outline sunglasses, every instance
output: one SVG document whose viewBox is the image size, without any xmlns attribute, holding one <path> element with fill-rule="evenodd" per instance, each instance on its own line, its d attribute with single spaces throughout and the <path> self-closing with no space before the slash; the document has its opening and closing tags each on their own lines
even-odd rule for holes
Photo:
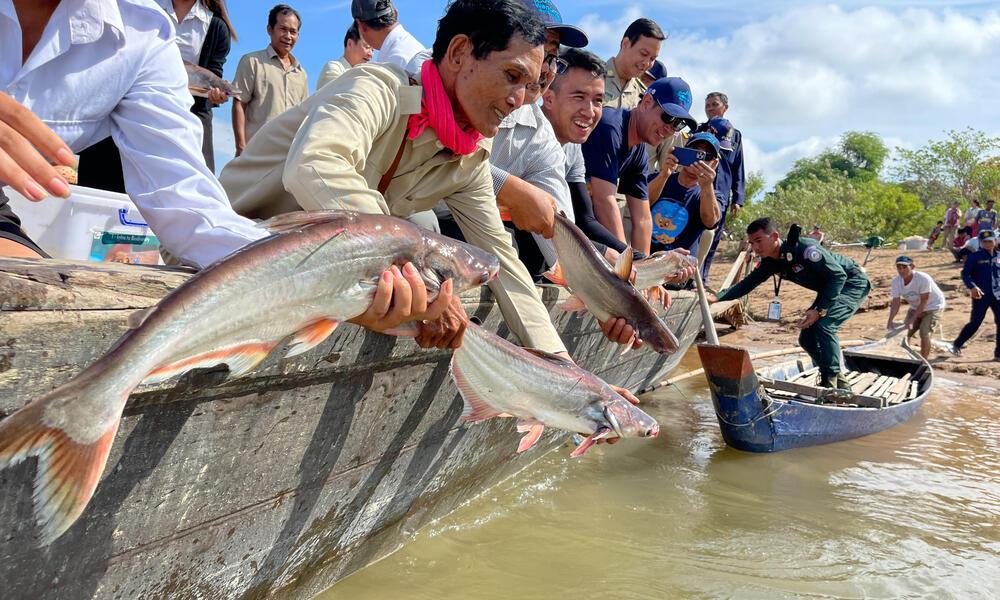
<svg viewBox="0 0 1000 600">
<path fill-rule="evenodd" d="M 548 54 L 543 61 L 543 65 L 547 66 L 547 72 L 541 75 L 537 83 L 531 83 L 526 85 L 526 91 L 533 94 L 537 93 L 557 75 L 563 74 L 567 69 L 568 63 L 563 59 L 554 54 Z"/>
<path fill-rule="evenodd" d="M 660 118 L 664 124 L 673 128 L 677 132 L 683 131 L 688 125 L 686 121 L 683 117 L 675 117 L 670 115 L 665 112 L 660 112 Z"/>
</svg>

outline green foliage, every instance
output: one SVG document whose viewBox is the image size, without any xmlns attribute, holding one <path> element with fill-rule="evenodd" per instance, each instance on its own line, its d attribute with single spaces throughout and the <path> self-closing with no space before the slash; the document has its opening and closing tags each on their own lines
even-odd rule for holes
<svg viewBox="0 0 1000 600">
<path fill-rule="evenodd" d="M 761 171 L 754 171 L 749 174 L 745 180 L 744 193 L 744 204 L 748 205 L 758 200 L 760 195 L 762 194 L 766 186 L 766 181 Z"/>
<path fill-rule="evenodd" d="M 851 131 L 844 134 L 837 147 L 826 150 L 817 157 L 797 160 L 790 172 L 775 186 L 781 189 L 790 189 L 808 181 L 830 182 L 841 176 L 853 181 L 873 181 L 877 179 L 889 152 L 881 138 L 876 133 Z"/>
<path fill-rule="evenodd" d="M 943 140 L 931 141 L 925 146 L 915 150 L 897 148 L 899 163 L 893 171 L 893 177 L 919 196 L 925 207 L 944 204 L 957 199 L 964 199 L 966 207 L 972 199 L 998 198 L 1000 191 L 1000 166 L 994 156 L 1000 148 L 1000 138 L 989 136 L 981 131 L 968 127 L 962 131 L 949 130 Z"/>
</svg>

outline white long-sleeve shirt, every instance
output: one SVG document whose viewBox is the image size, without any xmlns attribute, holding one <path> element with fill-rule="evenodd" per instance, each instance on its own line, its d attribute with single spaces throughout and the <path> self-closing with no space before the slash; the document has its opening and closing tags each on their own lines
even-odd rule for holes
<svg viewBox="0 0 1000 600">
<path fill-rule="evenodd" d="M 188 109 L 193 102 L 170 20 L 153 0 L 62 0 L 28 60 L 21 65 L 22 34 L 12 0 L 0 0 L 0 91 L 7 93 L 43 120 L 75 153 L 111 135 L 121 152 L 125 189 L 166 250 L 183 261 L 202 268 L 266 234 L 251 221 L 234 213 L 219 182 L 206 167 L 201 152 L 202 125 Z"/>
<path fill-rule="evenodd" d="M 419 52 L 425 48 L 415 37 L 405 30 L 402 24 L 397 24 L 386 37 L 378 54 L 377 62 L 385 62 L 395 64 L 405 69 L 410 61 Z"/>
</svg>

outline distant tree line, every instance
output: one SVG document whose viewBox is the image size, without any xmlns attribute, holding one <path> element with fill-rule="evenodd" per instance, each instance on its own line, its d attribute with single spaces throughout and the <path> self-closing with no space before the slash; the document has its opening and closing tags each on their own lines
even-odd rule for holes
<svg viewBox="0 0 1000 600">
<path fill-rule="evenodd" d="M 877 133 L 851 131 L 844 134 L 837 145 L 815 157 L 800 159 L 770 193 L 762 194 L 766 182 L 758 171 L 748 178 L 745 208 L 729 227 L 739 238 L 750 221 L 762 215 L 772 216 L 785 226 L 798 222 L 805 229 L 819 223 L 829 239 L 844 243 L 861 241 L 873 234 L 891 241 L 911 235 L 926 235 L 943 214 L 949 202 L 960 200 L 964 211 L 972 200 L 1000 199 L 1000 139 L 970 128 L 946 131 L 944 140 L 932 140 L 916 151 L 896 147 L 888 168 L 891 152 Z"/>
</svg>

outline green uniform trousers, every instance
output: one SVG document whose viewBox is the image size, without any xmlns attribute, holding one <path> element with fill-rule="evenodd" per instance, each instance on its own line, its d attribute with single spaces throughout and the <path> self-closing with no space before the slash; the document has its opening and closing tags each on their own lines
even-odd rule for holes
<svg viewBox="0 0 1000 600">
<path fill-rule="evenodd" d="M 799 338 L 799 344 L 811 357 L 815 365 L 819 367 L 821 376 L 825 378 L 834 378 L 841 370 L 840 358 L 841 354 L 838 333 L 840 328 L 858 309 L 869 293 L 872 285 L 866 278 L 850 277 L 840 293 L 828 309 L 827 313 L 811 326 L 801 331 Z"/>
</svg>

